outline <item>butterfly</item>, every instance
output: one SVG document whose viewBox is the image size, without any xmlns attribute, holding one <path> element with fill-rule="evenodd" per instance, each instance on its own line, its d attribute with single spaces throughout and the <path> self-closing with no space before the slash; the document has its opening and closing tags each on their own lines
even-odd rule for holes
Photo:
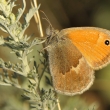
<svg viewBox="0 0 110 110">
<path fill-rule="evenodd" d="M 97 70 L 98 70 L 104 67 L 108 64 L 110 63 L 110 31 L 108 30 L 96 27 L 73 27 L 75 28 L 70 28 L 64 29 L 60 31 L 54 29 L 50 29 L 48 33 L 47 34 L 47 38 L 46 43 L 47 47 L 46 49 L 48 52 L 49 62 L 49 66 L 52 78 L 54 89 L 55 87 L 56 92 L 63 94 L 73 96 L 71 95 L 81 94 L 90 88 L 94 81 L 95 76 L 94 75 L 94 71 Z"/>
</svg>

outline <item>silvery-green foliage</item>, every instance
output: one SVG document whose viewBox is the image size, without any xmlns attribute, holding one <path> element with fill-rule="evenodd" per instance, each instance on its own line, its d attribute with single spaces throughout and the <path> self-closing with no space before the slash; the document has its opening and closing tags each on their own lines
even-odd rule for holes
<svg viewBox="0 0 110 110">
<path fill-rule="evenodd" d="M 13 13 L 12 11 L 15 6 L 17 6 L 15 3 L 16 0 L 7 0 L 9 1 L 4 0 L 0 0 L 0 10 L 2 13 L 0 16 L 0 29 L 4 32 L 8 34 L 8 36 L 4 38 L 4 36 L 2 35 L 0 35 L 0 47 L 5 46 L 11 49 L 11 53 L 14 53 L 17 57 L 20 62 L 16 62 L 16 64 L 14 64 L 9 61 L 10 62 L 5 62 L 1 57 L 0 60 L 0 69 L 1 67 L 3 71 L 4 72 L 0 73 L 0 84 L 2 85 L 13 86 L 23 90 L 24 92 L 25 93 L 21 96 L 24 98 L 28 100 L 29 100 L 30 104 L 31 104 L 31 108 L 36 108 L 36 110 L 51 110 L 55 107 L 56 103 L 56 99 L 54 94 L 55 94 L 52 90 L 48 91 L 42 90 L 41 92 L 38 88 L 40 80 L 38 73 L 39 73 L 39 65 L 34 65 L 33 68 L 30 68 L 29 63 L 30 62 L 33 61 L 33 58 L 28 61 L 27 58 L 28 54 L 32 52 L 32 47 L 36 45 L 42 44 L 44 41 L 44 40 L 42 41 L 36 38 L 29 42 L 31 36 L 28 36 L 24 34 L 26 29 L 28 28 L 30 21 L 33 16 L 39 8 L 40 6 L 37 8 L 33 8 L 29 9 L 29 11 L 25 16 L 23 25 L 19 20 L 23 15 L 23 14 L 26 7 L 26 3 L 25 0 L 22 0 L 23 6 L 22 8 L 19 8 L 17 13 Z M 19 83 L 19 82 L 17 78 L 18 75 L 21 75 L 26 78 L 28 82 L 27 84 L 27 88 L 23 88 Z M 42 74 L 46 69 L 46 60 L 40 62 L 44 65 L 44 69 L 42 69 Z M 9 73 L 7 72 L 12 71 L 13 73 L 10 79 Z"/>
</svg>

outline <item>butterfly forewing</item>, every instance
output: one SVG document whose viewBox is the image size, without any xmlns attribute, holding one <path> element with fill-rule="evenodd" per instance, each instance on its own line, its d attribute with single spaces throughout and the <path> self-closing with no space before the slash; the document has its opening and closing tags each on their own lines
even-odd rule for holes
<svg viewBox="0 0 110 110">
<path fill-rule="evenodd" d="M 106 41 L 110 42 L 110 31 L 104 29 L 91 27 L 82 27 L 77 28 L 71 28 L 65 29 L 60 32 L 60 36 L 67 36 L 77 48 L 82 54 L 89 64 L 94 70 L 99 69 L 105 66 L 109 63 L 110 63 L 110 45 L 108 45 L 107 46 Z"/>
</svg>

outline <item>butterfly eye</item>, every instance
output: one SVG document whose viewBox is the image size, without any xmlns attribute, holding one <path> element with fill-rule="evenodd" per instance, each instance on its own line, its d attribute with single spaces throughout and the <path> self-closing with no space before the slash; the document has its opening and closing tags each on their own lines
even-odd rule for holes
<svg viewBox="0 0 110 110">
<path fill-rule="evenodd" d="M 105 40 L 105 44 L 108 45 L 110 44 L 110 41 L 109 40 Z"/>
</svg>

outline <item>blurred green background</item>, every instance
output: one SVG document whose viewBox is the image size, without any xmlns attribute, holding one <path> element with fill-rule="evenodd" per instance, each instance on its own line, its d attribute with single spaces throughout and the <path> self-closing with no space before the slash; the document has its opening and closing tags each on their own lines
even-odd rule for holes
<svg viewBox="0 0 110 110">
<path fill-rule="evenodd" d="M 60 30 L 65 28 L 82 26 L 97 27 L 105 28 L 109 30 L 110 30 L 110 0 L 38 0 L 38 4 L 41 4 L 40 10 L 44 11 L 48 17 L 54 28 Z M 100 70 L 95 72 L 95 78 L 96 76 L 94 83 L 90 89 L 81 95 L 73 96 L 69 97 L 69 96 L 60 95 L 59 93 L 59 98 L 62 110 L 74 110 L 74 108 L 77 108 L 77 110 L 110 110 L 110 65 L 108 65 L 108 66 Z M 13 87 L 1 86 L 0 87 L 0 110 L 29 110 L 28 104 L 25 100 L 24 102 L 21 97 L 22 91 Z M 6 61 L 16 62 L 16 56 L 12 57 L 14 56 L 11 54 L 9 49 L 0 47 L 0 57 L 4 59 Z M 32 19 L 29 27 L 26 32 L 27 35 L 31 35 L 33 32 L 35 37 L 39 37 L 40 36 L 35 23 L 34 19 Z M 48 27 L 48 23 L 47 21 L 42 19 L 42 18 L 46 17 L 41 13 L 40 14 L 44 32 L 44 34 L 47 27 Z M 39 61 L 39 57 L 37 51 L 40 47 L 35 46 L 37 47 L 34 47 L 34 50 L 31 56 L 35 56 L 36 60 Z M 18 7 L 22 7 L 22 1 L 18 0 L 16 3 L 20 4 L 15 8 L 14 12 L 16 12 Z M 25 13 L 29 10 L 30 6 L 30 1 L 26 0 L 27 4 L 27 7 Z M 0 33 L 6 36 L 6 34 L 5 34 L 0 31 Z M 57 106 L 56 109 L 57 110 Z"/>
</svg>

